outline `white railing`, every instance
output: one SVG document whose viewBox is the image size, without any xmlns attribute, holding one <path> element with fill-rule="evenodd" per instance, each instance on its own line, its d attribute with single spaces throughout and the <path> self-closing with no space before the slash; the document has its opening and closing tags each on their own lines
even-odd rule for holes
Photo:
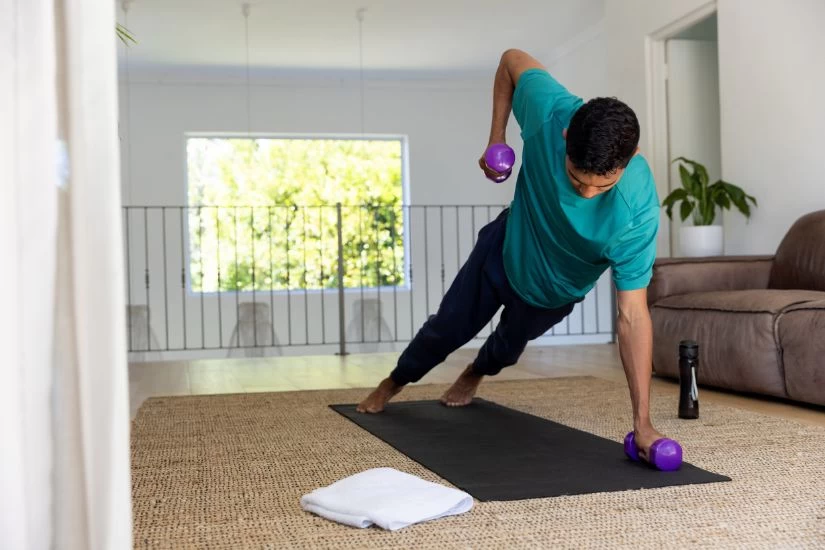
<svg viewBox="0 0 825 550">
<path fill-rule="evenodd" d="M 312 352 L 366 352 L 392 348 L 386 345 L 410 341 L 426 318 L 432 314 L 475 243 L 477 232 L 503 210 L 503 205 L 334 205 L 320 206 L 123 206 L 126 259 L 129 349 L 134 359 L 152 352 L 200 352 L 201 356 L 236 350 L 245 355 L 272 355 L 287 349 L 314 348 Z M 545 335 L 574 341 L 610 341 L 614 339 L 615 298 L 607 274 L 568 318 Z M 495 327 L 497 316 L 475 339 L 485 339 Z"/>
</svg>

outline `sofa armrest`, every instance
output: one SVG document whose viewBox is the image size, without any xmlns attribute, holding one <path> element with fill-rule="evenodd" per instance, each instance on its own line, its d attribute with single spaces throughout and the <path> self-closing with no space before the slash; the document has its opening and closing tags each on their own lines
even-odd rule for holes
<svg viewBox="0 0 825 550">
<path fill-rule="evenodd" d="M 694 258 L 660 258 L 654 263 L 652 279 L 648 287 L 648 303 L 651 305 L 668 296 L 697 292 L 730 290 L 767 289 L 774 256 L 725 256 Z"/>
</svg>

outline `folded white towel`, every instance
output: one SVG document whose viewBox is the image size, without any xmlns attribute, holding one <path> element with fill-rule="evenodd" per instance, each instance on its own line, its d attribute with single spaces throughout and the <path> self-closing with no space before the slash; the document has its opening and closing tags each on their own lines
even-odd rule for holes
<svg viewBox="0 0 825 550">
<path fill-rule="evenodd" d="M 397 530 L 415 523 L 428 521 L 469 511 L 473 506 L 473 498 L 463 491 L 433 483 L 392 468 L 375 468 L 345 478 L 326 487 L 315 490 L 301 498 L 302 509 L 337 522 L 363 529 L 374 524 L 391 531 Z"/>
</svg>

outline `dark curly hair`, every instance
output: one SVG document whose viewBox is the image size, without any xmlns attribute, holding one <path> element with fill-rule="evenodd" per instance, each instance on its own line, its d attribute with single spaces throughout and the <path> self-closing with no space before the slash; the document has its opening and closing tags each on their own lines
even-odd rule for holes
<svg viewBox="0 0 825 550">
<path fill-rule="evenodd" d="M 640 138 L 640 126 L 634 111 L 624 103 L 615 98 L 594 98 L 579 108 L 572 118 L 567 130 L 566 145 L 567 153 L 571 161 L 576 168 L 586 173 L 603 176 L 615 173 L 618 169 L 625 168 L 634 154 Z"/>
</svg>

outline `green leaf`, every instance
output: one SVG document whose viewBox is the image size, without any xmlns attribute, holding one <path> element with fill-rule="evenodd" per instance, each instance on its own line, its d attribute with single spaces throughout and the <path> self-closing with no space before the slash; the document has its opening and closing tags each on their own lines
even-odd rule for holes
<svg viewBox="0 0 825 550">
<path fill-rule="evenodd" d="M 669 218 L 672 219 L 672 213 L 673 207 L 676 201 L 682 200 L 686 200 L 687 196 L 687 192 L 683 189 L 677 189 L 672 192 L 663 200 L 662 205 L 666 209 L 666 213 Z"/>
<path fill-rule="evenodd" d="M 681 205 L 681 209 L 680 213 L 681 217 L 681 221 L 685 221 L 689 217 L 691 213 L 694 209 L 695 204 L 689 201 L 684 201 Z"/>
<path fill-rule="evenodd" d="M 707 171 L 705 167 L 701 164 L 695 161 L 690 160 L 684 157 L 678 157 L 672 162 L 676 162 L 678 161 L 683 162 L 692 166 L 694 170 L 694 173 L 698 176 L 698 181 L 702 188 L 706 187 L 708 185 L 709 179 Z"/>
<path fill-rule="evenodd" d="M 674 203 L 679 200 L 685 200 L 687 197 L 687 192 L 683 189 L 677 189 L 672 192 L 665 198 L 663 202 L 663 206 L 669 205 Z"/>
<path fill-rule="evenodd" d="M 747 196 L 741 188 L 730 183 L 723 182 L 724 187 L 734 206 L 744 215 L 748 218 L 750 217 L 750 208 L 747 202 Z"/>
<path fill-rule="evenodd" d="M 679 167 L 680 178 L 684 189 L 689 194 L 698 198 L 696 188 L 695 181 L 692 176 L 688 171 L 685 166 L 681 165 Z"/>
<path fill-rule="evenodd" d="M 693 181 L 694 196 L 698 198 L 700 202 L 706 197 L 706 193 L 702 193 L 706 189 L 706 185 L 703 184 L 700 177 L 697 173 L 693 173 L 691 177 Z"/>
<path fill-rule="evenodd" d="M 134 37 L 128 29 L 119 23 L 116 23 L 116 35 L 122 42 L 128 46 L 128 42 L 137 43 Z"/>
<path fill-rule="evenodd" d="M 734 202 L 734 204 L 741 213 L 747 218 L 749 218 L 751 214 L 750 208 L 746 201 L 742 200 L 744 201 L 739 202 L 739 201 Z"/>
<path fill-rule="evenodd" d="M 731 201 L 728 195 L 721 193 L 716 193 L 714 199 L 714 203 L 720 207 L 725 210 L 729 210 L 731 207 Z"/>
<path fill-rule="evenodd" d="M 708 199 L 711 204 L 715 204 L 725 209 L 729 209 L 731 203 L 727 191 L 721 183 L 717 181 L 708 188 Z"/>
</svg>

